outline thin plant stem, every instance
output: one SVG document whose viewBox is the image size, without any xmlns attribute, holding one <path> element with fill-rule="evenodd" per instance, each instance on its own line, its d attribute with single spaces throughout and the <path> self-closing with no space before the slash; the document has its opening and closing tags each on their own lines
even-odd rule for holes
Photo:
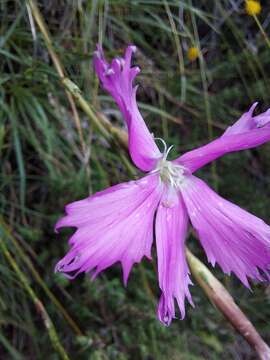
<svg viewBox="0 0 270 360">
<path fill-rule="evenodd" d="M 196 45 L 198 47 L 199 51 L 199 59 L 201 78 L 202 82 L 204 99 L 205 106 L 206 120 L 207 118 L 208 135 L 209 141 L 213 140 L 213 126 L 212 119 L 210 102 L 208 90 L 208 83 L 206 73 L 206 68 L 204 60 L 202 53 L 198 31 L 196 22 L 195 17 L 193 12 L 191 12 L 191 19 L 193 27 Z M 211 162 L 211 170 L 214 183 L 214 187 L 216 191 L 218 188 L 218 179 L 216 166 L 215 162 Z M 190 0 L 190 4 L 192 4 L 192 1 Z"/>
<path fill-rule="evenodd" d="M 63 360 L 70 360 L 58 337 L 55 327 L 42 302 L 38 297 L 30 285 L 27 278 L 24 274 L 20 269 L 15 260 L 9 251 L 5 243 L 4 239 L 5 235 L 0 231 L 1 237 L 0 242 L 0 246 L 2 250 L 3 254 L 15 272 L 26 291 L 33 302 L 35 306 L 37 311 L 40 315 L 43 321 L 45 327 L 47 331 L 52 344 L 55 350 Z"/>
<path fill-rule="evenodd" d="M 69 78 L 66 77 L 62 79 L 62 82 L 65 88 L 75 99 L 78 103 L 82 109 L 88 116 L 95 128 L 108 140 L 110 140 L 110 134 L 107 130 L 104 122 L 104 118 L 101 122 L 98 118 L 87 101 L 85 100 L 81 94 L 81 91 L 78 86 L 69 79 Z"/>
<path fill-rule="evenodd" d="M 270 40 L 268 36 L 263 28 L 261 23 L 258 18 L 257 15 L 253 15 L 253 17 L 262 35 L 265 40 L 268 47 L 270 48 Z"/>
<path fill-rule="evenodd" d="M 42 34 L 48 50 L 54 65 L 59 76 L 62 80 L 65 76 L 65 73 L 62 64 L 55 51 L 52 43 L 49 31 L 41 14 L 35 0 L 27 0 L 27 6 L 28 12 L 31 12 L 31 17 L 33 17 L 38 25 L 39 28 Z M 86 145 L 83 138 L 81 123 L 76 106 L 71 94 L 66 91 L 66 94 L 71 107 L 72 113 L 73 111 L 74 120 L 79 136 L 80 141 L 83 153 L 87 152 L 86 151 Z"/>
<path fill-rule="evenodd" d="M 184 103 L 186 99 L 186 81 L 185 70 L 183 54 L 182 48 L 180 42 L 178 35 L 176 26 L 169 6 L 167 0 L 164 0 L 164 4 L 170 24 L 175 41 L 176 48 L 178 57 L 179 67 L 179 71 L 181 79 L 181 103 Z"/>
<path fill-rule="evenodd" d="M 195 278 L 210 300 L 227 319 L 232 325 L 246 340 L 257 353 L 261 360 L 270 360 L 270 349 L 261 337 L 251 322 L 237 305 L 232 297 L 225 288 L 213 275 L 206 266 L 187 249 L 186 253 L 188 261 L 192 274 Z"/>
<path fill-rule="evenodd" d="M 71 317 L 68 313 L 63 306 L 51 291 L 41 277 L 34 267 L 31 261 L 27 256 L 24 251 L 24 250 L 18 242 L 16 238 L 12 235 L 11 231 L 8 226 L 0 216 L 0 224 L 4 230 L 5 234 L 12 242 L 17 253 L 24 262 L 36 280 L 43 289 L 54 305 L 59 309 L 63 316 L 77 335 L 83 335 L 83 334 L 79 327 L 76 323 Z"/>
<path fill-rule="evenodd" d="M 245 61 L 247 65 L 250 70 L 250 72 L 254 77 L 254 81 L 257 82 L 259 81 L 258 70 L 263 77 L 267 85 L 267 80 L 262 66 L 260 62 L 259 57 L 255 55 L 252 51 L 248 50 L 245 44 L 245 39 L 242 32 L 240 30 L 235 24 L 232 20 L 230 16 L 227 16 L 227 12 L 223 7 L 221 1 L 217 1 L 216 4 L 223 18 L 226 19 L 226 22 L 233 36 L 237 42 L 240 49 L 241 49 L 240 53 L 242 53 L 244 57 Z M 254 101 L 254 96 L 246 80 L 240 64 L 235 60 L 235 65 L 246 89 L 246 91 L 250 99 L 250 101 Z M 238 55 L 239 51 L 236 52 L 232 49 L 225 36 L 221 32 L 221 37 L 228 48 L 231 55 L 234 57 Z M 261 95 L 265 100 L 265 92 L 261 90 Z M 255 65 L 259 68 L 257 69 Z"/>
</svg>

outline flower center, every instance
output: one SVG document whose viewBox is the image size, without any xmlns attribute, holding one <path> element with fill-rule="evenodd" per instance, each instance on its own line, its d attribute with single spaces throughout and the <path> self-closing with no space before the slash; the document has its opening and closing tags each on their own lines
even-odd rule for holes
<svg viewBox="0 0 270 360">
<path fill-rule="evenodd" d="M 157 166 L 157 168 L 159 171 L 161 180 L 165 183 L 171 186 L 179 189 L 183 183 L 186 177 L 186 170 L 183 166 L 173 164 L 171 161 L 167 161 L 166 159 L 161 159 Z"/>
<path fill-rule="evenodd" d="M 164 147 L 163 157 L 162 158 L 158 163 L 156 169 L 153 171 L 157 171 L 160 173 L 160 177 L 163 182 L 175 188 L 180 188 L 184 181 L 188 172 L 186 168 L 180 165 L 177 165 L 172 162 L 167 160 L 168 155 L 173 146 L 170 146 L 167 150 L 167 146 L 163 139 L 157 138 L 159 140 L 163 143 Z"/>
</svg>

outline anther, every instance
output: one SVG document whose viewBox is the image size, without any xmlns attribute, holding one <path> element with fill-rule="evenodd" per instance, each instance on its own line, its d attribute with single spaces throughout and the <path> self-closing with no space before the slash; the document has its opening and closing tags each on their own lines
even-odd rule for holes
<svg viewBox="0 0 270 360">
<path fill-rule="evenodd" d="M 155 137 L 154 140 L 158 140 L 163 144 L 164 148 L 163 154 L 167 152 L 167 145 L 165 141 L 161 138 L 157 137 Z"/>
<path fill-rule="evenodd" d="M 170 151 L 174 146 L 175 145 L 171 145 L 167 150 L 165 154 L 164 155 L 164 160 L 166 160 Z"/>
</svg>

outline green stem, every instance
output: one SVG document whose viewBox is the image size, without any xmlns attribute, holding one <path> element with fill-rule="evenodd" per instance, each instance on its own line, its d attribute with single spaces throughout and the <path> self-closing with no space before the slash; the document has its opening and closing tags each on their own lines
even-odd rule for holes
<svg viewBox="0 0 270 360">
<path fill-rule="evenodd" d="M 62 80 L 65 76 L 65 72 L 60 60 L 57 55 L 54 49 L 50 35 L 49 31 L 43 18 L 40 12 L 35 0 L 27 0 L 26 2 L 28 11 L 35 20 L 42 34 L 49 53 L 58 74 Z M 72 110 L 76 127 L 78 132 L 81 145 L 84 154 L 86 150 L 86 145 L 84 141 L 80 119 L 73 99 L 70 93 L 66 92 L 66 94 Z"/>
<path fill-rule="evenodd" d="M 255 21 L 259 29 L 267 44 L 270 49 L 270 40 L 268 36 L 262 26 L 257 16 L 255 15 L 253 15 Z"/>
<path fill-rule="evenodd" d="M 209 95 L 208 90 L 208 82 L 206 72 L 206 67 L 201 48 L 200 43 L 199 35 L 198 31 L 195 17 L 193 12 L 191 10 L 191 19 L 193 27 L 195 39 L 195 44 L 197 48 L 198 46 L 199 52 L 199 57 L 200 71 L 203 89 L 203 94 L 205 106 L 206 120 L 207 118 L 208 135 L 209 141 L 213 141 L 213 125 L 211 111 L 211 107 Z M 216 166 L 215 162 L 211 162 L 211 170 L 214 183 L 214 186 L 215 190 L 218 190 L 218 179 Z M 192 5 L 192 1 L 190 0 L 190 4 Z"/>
<path fill-rule="evenodd" d="M 164 0 L 164 5 L 170 24 L 175 41 L 175 45 L 176 47 L 179 65 L 179 71 L 181 79 L 181 103 L 184 103 L 186 99 L 186 84 L 185 67 L 184 62 L 183 53 L 176 26 L 168 3 L 167 0 Z"/>
<path fill-rule="evenodd" d="M 69 358 L 59 339 L 55 328 L 53 323 L 50 318 L 43 304 L 34 291 L 31 287 L 26 277 L 19 267 L 6 246 L 4 239 L 4 234 L 2 233 L 2 238 L 0 241 L 0 246 L 4 255 L 11 266 L 17 275 L 22 284 L 35 306 L 42 319 L 51 341 L 52 345 L 56 351 L 63 360 L 69 360 Z"/>
<path fill-rule="evenodd" d="M 103 123 L 97 117 L 92 109 L 88 103 L 83 97 L 81 94 L 81 91 L 78 86 L 69 79 L 69 78 L 66 77 L 62 79 L 62 82 L 64 86 L 69 93 L 73 95 L 73 96 L 80 106 L 82 110 L 86 113 L 94 126 L 105 138 L 109 140 L 110 139 L 110 135 L 107 130 Z"/>
<path fill-rule="evenodd" d="M 62 314 L 63 316 L 77 335 L 83 335 L 83 334 L 79 327 L 75 322 L 70 316 L 63 306 L 47 286 L 45 282 L 44 282 L 39 274 L 34 267 L 31 261 L 27 256 L 24 251 L 24 250 L 18 242 L 16 238 L 12 235 L 11 231 L 8 226 L 0 216 L 0 224 L 4 230 L 4 234 L 11 240 L 18 254 L 31 272 L 33 276 L 45 292 L 50 299 Z"/>
</svg>

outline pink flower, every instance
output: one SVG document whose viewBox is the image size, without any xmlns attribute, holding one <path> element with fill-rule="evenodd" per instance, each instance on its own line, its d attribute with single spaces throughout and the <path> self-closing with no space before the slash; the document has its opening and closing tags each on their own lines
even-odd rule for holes
<svg viewBox="0 0 270 360">
<path fill-rule="evenodd" d="M 192 174 L 206 164 L 227 153 L 255 147 L 264 143 L 270 139 L 270 110 L 258 116 L 252 116 L 256 103 L 246 113 L 219 138 L 203 146 L 188 152 L 173 161 L 168 161 L 167 156 L 170 149 L 165 148 L 164 153 L 160 152 L 138 109 L 136 101 L 136 88 L 132 84 L 135 77 L 139 72 L 139 67 L 131 67 L 131 57 L 136 47 L 128 46 L 124 58 L 116 58 L 108 65 L 99 46 L 94 56 L 95 69 L 103 86 L 113 97 L 120 109 L 127 124 L 129 136 L 129 149 L 132 160 L 138 168 L 149 173 L 139 181 L 132 181 L 111 187 L 94 195 L 66 206 L 66 216 L 58 221 L 56 229 L 67 226 L 76 227 L 76 231 L 69 241 L 70 249 L 66 256 L 56 264 L 56 271 L 62 272 L 71 279 L 82 272 L 91 273 L 93 279 L 100 272 L 119 261 L 122 265 L 125 285 L 133 264 L 140 262 L 144 255 L 150 259 L 154 228 L 158 262 L 158 277 L 161 296 L 158 308 L 158 318 L 167 326 L 175 316 L 175 299 L 183 319 L 185 315 L 185 298 L 192 304 L 191 296 L 188 288 L 191 283 L 185 252 L 185 241 L 189 219 L 196 232 L 212 266 L 217 262 L 226 274 L 234 273 L 249 288 L 248 278 L 258 280 L 269 279 L 270 269 L 270 227 L 258 218 L 221 197 L 208 187 L 206 183 Z"/>
</svg>

